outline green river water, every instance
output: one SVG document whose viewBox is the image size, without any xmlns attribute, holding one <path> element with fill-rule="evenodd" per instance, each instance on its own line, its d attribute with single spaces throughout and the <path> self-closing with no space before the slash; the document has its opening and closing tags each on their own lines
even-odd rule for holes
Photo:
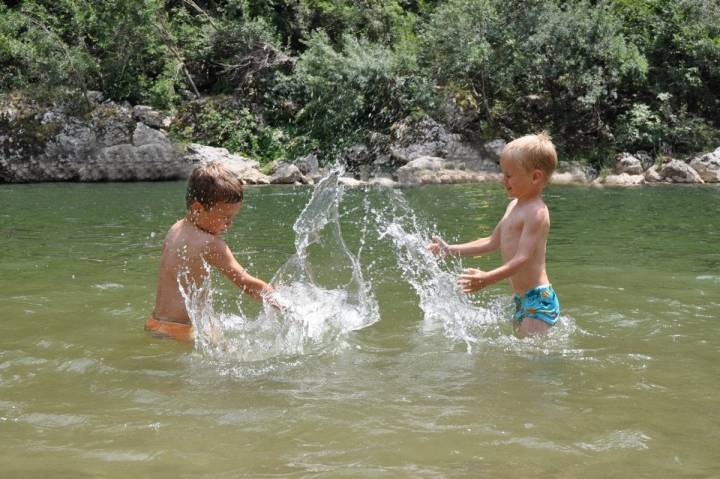
<svg viewBox="0 0 720 479">
<path fill-rule="evenodd" d="M 0 198 L 0 478 L 234 478 L 238 477 L 309 478 L 491 478 L 720 477 L 720 339 L 720 189 L 714 187 L 615 189 L 552 186 L 544 194 L 553 219 L 548 247 L 548 272 L 562 304 L 563 319 L 547 339 L 515 340 L 508 320 L 510 287 L 504 282 L 475 297 L 477 306 L 493 305 L 496 317 L 469 342 L 457 339 L 451 326 L 433 324 L 419 300 L 420 290 L 408 281 L 414 271 L 401 266 L 399 248 L 369 225 L 367 202 L 386 206 L 398 198 L 376 190 L 347 190 L 340 207 L 343 236 L 350 252 L 358 253 L 367 283 L 379 308 L 379 321 L 302 353 L 279 354 L 260 360 L 221 359 L 198 348 L 148 336 L 142 326 L 153 305 L 160 245 L 165 231 L 183 212 L 184 183 L 1 185 Z M 268 281 L 295 251 L 293 224 L 313 192 L 309 187 L 248 187 L 245 205 L 226 238 L 242 265 Z M 405 188 L 401 193 L 418 219 L 454 242 L 489 234 L 508 202 L 499 184 Z M 219 277 L 215 280 L 221 311 L 236 312 L 235 291 Z M 463 262 L 487 270 L 500 264 L 497 255 Z M 252 317 L 260 307 L 243 301 L 244 314 Z"/>
</svg>

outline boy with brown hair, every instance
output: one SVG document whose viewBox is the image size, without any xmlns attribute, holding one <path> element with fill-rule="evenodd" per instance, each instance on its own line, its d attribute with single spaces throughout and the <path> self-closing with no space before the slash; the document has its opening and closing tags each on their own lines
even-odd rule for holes
<svg viewBox="0 0 720 479">
<path fill-rule="evenodd" d="M 503 184 L 509 196 L 513 198 L 491 236 L 463 244 L 449 245 L 438 237 L 433 237 L 433 243 L 427 247 L 434 254 L 444 254 L 462 256 L 476 256 L 500 250 L 503 265 L 489 272 L 469 268 L 458 278 L 458 283 L 466 293 L 474 292 L 504 279 L 509 279 L 514 292 L 515 311 L 514 315 L 516 332 L 521 337 L 537 334 L 545 334 L 558 320 L 560 307 L 557 297 L 548 279 L 545 262 L 547 237 L 550 225 L 549 211 L 542 198 L 542 193 L 557 165 L 557 154 L 550 137 L 544 133 L 520 137 L 508 144 L 501 153 L 500 163 L 503 174 Z"/>
<path fill-rule="evenodd" d="M 160 262 L 157 292 L 154 310 L 145 325 L 145 329 L 157 335 L 190 342 L 195 338 L 192 326 L 181 290 L 190 286 L 201 287 L 208 275 L 210 266 L 219 270 L 245 293 L 261 301 L 274 290 L 265 282 L 248 274 L 237 261 L 221 236 L 230 226 L 241 208 L 243 199 L 242 181 L 220 162 L 210 162 L 196 167 L 189 178 L 186 199 L 187 211 L 185 217 L 177 221 L 169 230 L 164 241 Z"/>
</svg>

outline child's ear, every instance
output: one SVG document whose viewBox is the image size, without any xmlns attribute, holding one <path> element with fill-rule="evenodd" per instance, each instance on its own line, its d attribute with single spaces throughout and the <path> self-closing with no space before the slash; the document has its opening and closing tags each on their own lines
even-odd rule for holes
<svg viewBox="0 0 720 479">
<path fill-rule="evenodd" d="M 196 214 L 200 212 L 205 209 L 203 205 L 198 201 L 194 201 L 194 202 L 190 204 L 189 211 L 190 209 L 191 213 Z"/>
<path fill-rule="evenodd" d="M 545 178 L 545 176 L 544 172 L 538 169 L 534 169 L 532 173 L 532 182 L 535 183 L 540 182 L 544 182 Z"/>
</svg>

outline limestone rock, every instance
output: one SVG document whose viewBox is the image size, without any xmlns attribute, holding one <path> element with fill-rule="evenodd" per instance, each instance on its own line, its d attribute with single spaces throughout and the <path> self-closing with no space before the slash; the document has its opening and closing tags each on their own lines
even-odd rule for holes
<svg viewBox="0 0 720 479">
<path fill-rule="evenodd" d="M 501 154 L 503 150 L 506 145 L 506 140 L 499 138 L 487 142 L 483 144 L 483 148 L 488 157 L 497 163 L 499 163 Z"/>
<path fill-rule="evenodd" d="M 249 159 L 237 154 L 233 154 L 224 148 L 213 147 L 195 143 L 187 144 L 184 160 L 188 166 L 188 172 L 193 166 L 213 161 L 217 161 L 223 163 L 226 167 L 232 171 L 246 184 L 270 184 L 270 178 L 258 170 L 259 163 L 255 160 Z"/>
<path fill-rule="evenodd" d="M 694 168 L 705 183 L 715 183 L 720 182 L 720 148 L 718 148 L 714 151 L 695 158 L 690 163 L 690 167 Z"/>
<path fill-rule="evenodd" d="M 553 184 L 587 184 L 597 177 L 597 170 L 589 165 L 577 162 L 561 162 L 556 170 L 550 178 L 550 182 Z"/>
<path fill-rule="evenodd" d="M 441 158 L 433 157 L 420 157 L 410 162 L 396 171 L 396 175 L 399 183 L 404 184 L 450 184 L 474 182 L 486 181 L 492 179 L 497 179 L 500 175 L 494 172 L 478 172 L 461 169 L 462 163 L 447 161 Z"/>
<path fill-rule="evenodd" d="M 644 174 L 645 181 L 649 183 L 654 183 L 661 182 L 664 180 L 663 179 L 660 175 L 658 170 L 656 167 L 652 167 L 648 169 L 647 169 Z"/>
<path fill-rule="evenodd" d="M 399 184 L 390 178 L 384 177 L 376 177 L 371 179 L 370 179 L 369 183 L 371 186 L 375 186 L 383 188 L 391 188 L 395 187 Z"/>
<path fill-rule="evenodd" d="M 300 170 L 296 165 L 287 163 L 280 163 L 270 179 L 270 183 L 275 184 L 291 184 L 307 182 Z"/>
<path fill-rule="evenodd" d="M 133 108 L 132 117 L 148 126 L 155 128 L 166 128 L 170 126 L 172 122 L 172 118 L 169 116 L 148 106 L 142 105 L 137 105 Z"/>
<path fill-rule="evenodd" d="M 628 153 L 621 153 L 615 157 L 615 173 L 618 175 L 622 174 L 633 175 L 641 175 L 644 171 L 644 169 L 641 160 Z"/>
<path fill-rule="evenodd" d="M 132 136 L 132 145 L 139 146 L 155 143 L 160 144 L 171 144 L 166 134 L 158 130 L 153 129 L 147 126 L 143 123 L 138 123 L 136 126 Z"/>
<path fill-rule="evenodd" d="M 338 183 L 344 186 L 351 187 L 358 187 L 365 186 L 367 183 L 356 179 L 351 177 L 339 177 L 338 179 Z"/>
<path fill-rule="evenodd" d="M 319 171 L 319 162 L 316 154 L 313 153 L 297 159 L 293 162 L 298 168 L 302 174 L 313 178 L 318 175 Z"/>
<path fill-rule="evenodd" d="M 645 177 L 641 174 L 631 175 L 627 173 L 621 173 L 614 175 L 608 175 L 604 178 L 600 177 L 596 179 L 593 183 L 598 183 L 607 186 L 632 186 L 641 185 L 645 183 Z"/>
<path fill-rule="evenodd" d="M 659 172 L 660 176 L 666 181 L 677 183 L 703 183 L 703 181 L 699 174 L 691 166 L 680 160 L 670 160 L 662 165 Z"/>
</svg>

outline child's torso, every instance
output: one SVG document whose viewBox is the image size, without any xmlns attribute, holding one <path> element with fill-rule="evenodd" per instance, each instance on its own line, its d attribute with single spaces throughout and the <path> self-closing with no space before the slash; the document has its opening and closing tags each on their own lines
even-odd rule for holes
<svg viewBox="0 0 720 479">
<path fill-rule="evenodd" d="M 548 210 L 541 199 L 522 205 L 516 203 L 511 206 L 500 224 L 500 247 L 502 258 L 504 264 L 511 260 L 517 253 L 524 228 L 531 214 L 535 214 L 540 209 Z M 548 229 L 546 228 L 542 232 L 541 239 L 532 246 L 527 263 L 510 278 L 513 289 L 518 293 L 522 293 L 539 285 L 549 283 L 545 267 L 546 245 Z"/>
<path fill-rule="evenodd" d="M 180 290 L 180 284 L 187 292 L 190 287 L 200 288 L 209 274 L 209 266 L 206 261 L 207 247 L 212 236 L 199 230 L 192 225 L 182 220 L 171 227 L 166 236 L 160 261 L 156 302 L 154 314 L 157 319 L 162 320 L 189 322 L 189 318 L 185 305 L 185 301 Z"/>
</svg>

